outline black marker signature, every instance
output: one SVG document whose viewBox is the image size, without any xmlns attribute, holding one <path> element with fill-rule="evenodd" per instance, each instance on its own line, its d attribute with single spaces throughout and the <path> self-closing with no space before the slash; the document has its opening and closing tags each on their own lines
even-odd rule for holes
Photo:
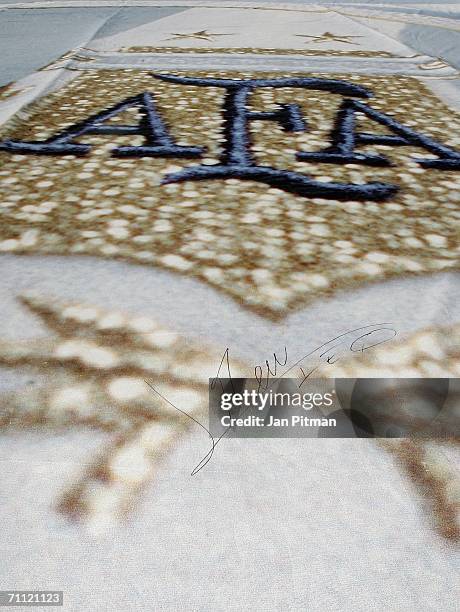
<svg viewBox="0 0 460 612">
<path fill-rule="evenodd" d="M 364 326 L 347 331 L 322 344 L 306 354 L 286 369 L 278 378 L 274 378 L 277 373 L 277 365 L 287 366 L 288 358 L 287 347 L 284 347 L 284 364 L 279 360 L 276 353 L 273 353 L 274 359 L 273 371 L 268 360 L 265 361 L 266 371 L 266 390 L 270 381 L 273 384 L 298 367 L 302 376 L 297 373 L 297 378 L 302 378 L 298 388 L 318 369 L 319 365 L 306 372 L 301 364 L 308 358 L 312 358 L 316 355 L 327 364 L 335 364 L 345 352 L 363 352 L 391 340 L 398 334 L 389 322 Z M 227 427 L 221 435 L 215 439 L 207 427 L 188 413 L 174 405 L 166 398 L 150 383 L 150 382 L 145 381 L 148 386 L 172 407 L 188 417 L 205 431 L 211 439 L 211 448 L 198 463 L 191 472 L 192 476 L 196 475 L 211 459 L 218 444 L 231 428 L 231 426 Z M 227 374 L 225 378 L 233 393 L 235 390 L 234 381 L 231 375 L 230 353 L 228 346 L 225 350 L 217 371 L 216 377 L 209 382 L 212 390 L 219 382 L 223 392 L 225 388 L 223 380 L 220 376 L 222 368 L 226 368 Z M 258 382 L 258 390 L 261 390 L 263 370 L 262 366 L 256 365 L 254 369 L 254 377 Z M 347 336 L 357 333 L 361 334 L 352 340 L 347 342 Z M 331 352 L 344 347 L 342 353 Z"/>
<path fill-rule="evenodd" d="M 152 390 L 171 406 L 189 418 L 208 433 L 212 441 L 212 448 L 203 458 L 191 472 L 191 476 L 193 476 L 205 466 L 211 458 L 215 447 L 220 438 L 215 443 L 214 438 L 209 430 L 199 421 L 187 412 L 182 410 L 176 406 L 171 402 L 163 395 L 148 381 L 144 381 Z"/>
</svg>

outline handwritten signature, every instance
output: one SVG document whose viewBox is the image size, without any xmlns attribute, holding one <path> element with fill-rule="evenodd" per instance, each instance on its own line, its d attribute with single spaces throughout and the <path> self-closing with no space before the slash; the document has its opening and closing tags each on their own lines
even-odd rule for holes
<svg viewBox="0 0 460 612">
<path fill-rule="evenodd" d="M 361 353 L 391 340 L 397 335 L 397 331 L 388 323 L 382 323 L 363 326 L 347 331 L 325 342 L 307 353 L 290 365 L 287 347 L 283 347 L 283 358 L 279 357 L 275 351 L 273 355 L 273 361 L 266 359 L 263 365 L 258 364 L 254 365 L 254 376 L 258 384 L 258 391 L 266 389 L 288 374 L 293 378 L 300 379 L 299 388 L 322 365 L 335 363 L 348 352 Z M 218 438 L 214 438 L 205 425 L 188 413 L 173 404 L 155 388 L 151 382 L 145 381 L 151 389 L 172 407 L 189 418 L 206 432 L 211 440 L 211 447 L 190 473 L 193 477 L 211 460 L 217 445 L 232 427 L 227 428 Z M 223 388 L 223 378 L 231 386 L 231 390 L 235 391 L 231 370 L 230 350 L 227 346 L 224 352 L 215 377 L 209 382 L 212 390 L 219 382 Z M 312 367 L 305 364 L 307 360 L 311 361 L 316 358 L 319 362 Z M 288 368 L 278 374 L 279 366 Z"/>
</svg>

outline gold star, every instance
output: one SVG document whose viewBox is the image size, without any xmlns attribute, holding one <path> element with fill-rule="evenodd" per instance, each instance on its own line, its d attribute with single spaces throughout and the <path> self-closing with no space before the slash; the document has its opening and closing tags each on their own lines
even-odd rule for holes
<svg viewBox="0 0 460 612">
<path fill-rule="evenodd" d="M 120 162 L 111 158 L 112 152 L 103 148 L 87 157 L 57 166 L 54 157 L 1 153 L 3 198 L 1 206 L 0 253 L 84 254 L 109 259 L 114 258 L 164 268 L 177 275 L 194 278 L 236 301 L 239 306 L 278 321 L 308 303 L 373 282 L 460 268 L 460 259 L 454 255 L 458 240 L 454 229 L 452 201 L 459 177 L 444 171 L 431 175 L 429 169 L 414 168 L 407 147 L 395 147 L 389 153 L 394 166 L 377 170 L 362 166 L 352 171 L 338 164 L 328 167 L 327 177 L 321 165 L 311 164 L 312 176 L 340 183 L 366 183 L 378 179 L 401 187 L 391 200 L 380 205 L 350 203 L 314 198 L 309 205 L 324 222 L 313 227 L 301 210 L 303 198 L 283 191 L 283 185 L 268 192 L 265 185 L 237 180 L 232 185 L 223 180 L 162 184 L 165 175 L 180 171 L 185 161 L 154 160 L 151 167 L 134 157 L 123 161 L 123 176 L 116 178 L 111 174 Z M 110 70 L 82 71 L 77 90 L 68 85 L 44 98 L 27 119 L 27 130 L 38 141 L 43 128 L 49 138 L 59 132 L 62 121 L 70 125 L 151 86 L 147 72 L 120 74 Z M 155 87 L 160 115 L 182 141 L 208 145 L 207 164 L 217 163 L 227 136 L 220 129 L 221 102 L 204 88 L 179 87 L 159 81 Z M 417 131 L 424 132 L 427 121 L 445 130 L 440 140 L 449 140 L 447 123 L 460 130 L 460 118 L 452 115 L 436 96 L 415 79 L 388 75 L 384 80 L 376 76 L 359 75 L 356 82 L 371 89 L 382 112 L 390 113 L 407 104 L 406 121 L 412 121 Z M 301 134 L 292 138 L 292 147 L 284 141 L 275 144 L 277 127 L 258 132 L 254 146 L 264 149 L 259 160 L 281 170 L 294 164 L 294 151 L 306 148 Z M 317 108 L 321 131 L 314 148 L 327 146 L 335 108 L 329 95 L 317 97 L 314 91 L 297 90 L 297 102 Z M 423 216 L 428 231 L 437 229 L 435 238 L 415 238 L 412 217 L 406 213 L 430 203 Z M 273 204 L 243 219 L 234 203 L 249 210 L 261 195 Z M 234 238 L 227 237 L 228 227 L 220 222 L 223 205 L 238 229 Z M 361 234 L 359 242 L 353 242 L 348 217 L 352 209 L 361 211 L 355 220 Z M 102 134 L 91 138 L 91 145 L 116 147 L 118 141 Z M 206 249 L 183 230 L 184 223 L 209 242 Z M 273 224 L 285 238 L 266 235 L 260 225 Z M 248 258 L 246 231 L 249 225 L 256 224 Z M 19 119 L 9 136 L 21 139 L 25 137 Z M 195 201 L 206 198 L 206 214 L 197 216 Z M 330 53 L 329 45 L 303 45 L 317 53 Z M 272 90 L 274 104 L 284 100 L 281 88 Z M 410 104 L 415 95 L 423 102 L 423 113 Z M 110 91 L 107 101 L 95 94 L 95 79 L 98 91 Z M 207 130 L 198 130 L 194 117 L 202 117 Z M 296 218 L 296 232 L 288 233 L 289 218 Z M 91 157 L 91 169 L 82 173 L 82 163 Z M 142 204 L 132 206 L 133 187 Z M 257 110 L 263 110 L 263 100 L 256 99 Z M 170 105 L 170 95 L 177 96 L 178 104 Z M 44 187 L 37 192 L 37 173 Z M 66 203 L 64 207 L 55 205 L 56 197 Z M 370 117 L 362 120 L 371 130 Z M 37 207 L 25 205 L 33 198 Z M 75 197 L 82 201 L 82 208 L 73 201 Z M 95 227 L 89 226 L 95 218 L 100 219 Z M 79 106 L 82 96 L 89 102 Z M 328 235 L 338 237 L 331 244 Z M 299 173 L 307 169 L 295 165 Z M 392 214 L 380 214 L 383 208 Z M 63 223 L 66 214 L 71 222 Z"/>
<path fill-rule="evenodd" d="M 208 376 L 215 376 L 215 366 L 221 362 L 221 354 L 190 343 L 144 316 L 130 316 L 114 311 L 106 311 L 86 304 L 64 303 L 36 297 L 23 297 L 22 302 L 54 331 L 56 335 L 21 342 L 0 341 L 0 366 L 30 368 L 44 374 L 49 380 L 39 387 L 34 386 L 0 395 L 0 427 L 6 429 L 45 428 L 49 430 L 83 427 L 111 432 L 117 435 L 90 464 L 79 480 L 63 494 L 58 508 L 75 518 L 83 519 L 95 530 L 105 529 L 130 509 L 139 493 L 153 477 L 163 459 L 192 422 L 166 400 L 170 401 L 196 418 L 203 418 L 207 402 Z M 315 371 L 315 376 L 356 378 L 389 368 L 386 376 L 399 376 L 404 369 L 429 375 L 432 368 L 444 366 L 446 376 L 458 375 L 458 352 L 460 329 L 459 325 L 450 328 L 422 330 L 398 345 L 383 346 L 336 365 L 328 365 Z M 383 440 L 384 447 L 395 455 L 412 477 L 431 498 L 441 533 L 452 540 L 460 538 L 459 513 L 459 478 L 437 445 L 415 440 Z M 232 375 L 243 378 L 249 370 L 242 363 L 232 360 Z M 153 380 L 154 387 L 161 395 L 153 394 L 144 381 Z M 393 360 L 402 351 L 405 362 Z M 436 347 L 434 357 L 426 348 Z"/>
<path fill-rule="evenodd" d="M 189 38 L 208 41 L 212 41 L 216 37 L 232 35 L 231 33 L 226 34 L 224 33 L 211 33 L 206 30 L 196 31 L 198 32 L 186 33 L 171 33 L 172 37 L 164 40 L 180 40 Z"/>
<path fill-rule="evenodd" d="M 29 86 L 21 88 L 14 87 L 14 83 L 8 83 L 0 88 L 0 100 L 4 100 L 11 97 L 22 94 L 35 88 L 33 86 Z"/>
<path fill-rule="evenodd" d="M 311 39 L 312 43 L 337 42 L 354 45 L 359 45 L 359 43 L 352 42 L 351 38 L 352 39 L 358 38 L 362 38 L 362 36 L 349 36 L 339 35 L 333 34 L 329 32 L 325 32 L 321 35 L 314 36 L 312 35 L 296 35 L 294 36 Z"/>
<path fill-rule="evenodd" d="M 460 540 L 460 479 L 458 471 L 443 450 L 442 446 L 459 444 L 459 438 L 450 432 L 458 431 L 459 421 L 456 411 L 458 404 L 454 399 L 443 410 L 436 421 L 446 436 L 431 440 L 427 437 L 388 438 L 380 438 L 380 445 L 395 456 L 399 464 L 427 498 L 432 508 L 436 527 L 443 536 L 454 541 Z M 377 377 L 400 378 L 417 376 L 423 378 L 437 377 L 458 378 L 460 358 L 460 323 L 449 327 L 424 329 L 415 333 L 398 343 L 384 344 L 356 355 L 347 360 L 340 361 L 335 365 L 322 366 L 315 371 L 315 377 L 356 378 Z M 410 428 L 414 423 L 414 417 L 411 413 L 406 414 L 401 406 L 400 411 L 394 413 L 395 421 Z M 423 410 L 416 420 L 423 424 Z M 427 427 L 431 426 L 429 417 L 425 417 Z"/>
<path fill-rule="evenodd" d="M 55 332 L 54 336 L 19 342 L 0 340 L 0 362 L 1 366 L 26 368 L 44 375 L 45 383 L 0 395 L 0 428 L 21 430 L 40 427 L 49 430 L 88 428 L 114 433 L 115 437 L 97 454 L 79 480 L 66 491 L 59 503 L 60 510 L 76 519 L 83 519 L 95 530 L 104 530 L 129 510 L 138 494 L 154 476 L 162 460 L 193 421 L 180 411 L 205 421 L 208 392 L 208 378 L 214 376 L 221 359 L 221 354 L 193 344 L 144 316 L 127 316 L 121 312 L 107 311 L 85 304 L 62 303 L 37 297 L 22 297 L 22 302 Z M 232 364 L 232 375 L 239 376 L 245 375 L 238 362 Z M 156 393 L 146 383 L 151 380 Z"/>
</svg>

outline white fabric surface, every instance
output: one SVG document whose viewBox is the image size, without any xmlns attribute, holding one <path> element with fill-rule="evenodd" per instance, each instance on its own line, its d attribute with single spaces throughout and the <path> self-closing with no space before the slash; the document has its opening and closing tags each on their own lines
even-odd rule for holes
<svg viewBox="0 0 460 612">
<path fill-rule="evenodd" d="M 305 612 L 458 612 L 459 549 L 436 534 L 427 503 L 386 453 L 370 440 L 222 440 L 209 464 L 193 478 L 189 473 L 210 447 L 201 430 L 193 427 L 166 461 L 125 523 L 98 537 L 57 514 L 54 503 L 64 488 L 76 479 L 110 436 L 87 431 L 7 433 L 0 436 L 0 589 L 64 589 L 65 612 L 158 612 Z M 49 333 L 16 299 L 23 290 L 148 315 L 176 331 L 257 364 L 286 347 L 292 361 L 346 329 L 390 320 L 400 337 L 433 324 L 448 324 L 460 321 L 460 283 L 458 274 L 441 274 L 372 285 L 305 307 L 277 325 L 240 308 L 233 300 L 194 280 L 147 267 L 87 258 L 0 255 L 1 337 L 24 338 Z M 296 13 L 184 7 L 177 0 L 178 11 L 161 17 L 154 29 L 126 18 L 129 26 L 103 30 L 99 11 L 96 23 L 85 17 L 73 39 L 58 41 L 53 53 L 68 45 L 82 44 L 101 49 L 116 49 L 124 45 L 155 45 L 170 31 L 199 30 L 204 20 L 208 28 L 244 31 L 229 46 L 270 46 L 289 48 L 289 36 L 307 26 L 312 34 L 338 28 L 344 34 L 365 36 L 364 47 L 408 55 L 418 52 L 436 56 L 436 49 L 445 48 L 442 29 L 424 41 L 424 27 L 336 15 L 326 19 L 315 13 L 299 18 Z M 426 4 L 386 0 L 386 5 L 414 8 L 426 16 L 435 5 L 436 12 L 451 18 L 457 9 L 456 2 Z M 24 76 L 31 60 L 21 41 L 21 54 L 11 53 L 6 75 Z M 35 376 L 1 371 L 0 389 L 16 387 Z M 454 102 L 456 80 L 437 84 L 432 87 Z M 36 78 L 49 85 L 59 74 L 43 73 Z M 23 13 L 26 33 L 36 17 Z M 34 42 L 48 53 L 52 41 Z M 418 27 L 414 48 L 408 27 Z M 88 40 L 96 30 L 103 35 L 97 40 Z M 12 0 L 0 6 L 27 4 Z M 313 3 L 299 0 L 295 5 L 309 6 Z M 171 2 L 146 3 L 172 7 Z M 15 111 L 14 102 L 4 113 Z"/>
</svg>

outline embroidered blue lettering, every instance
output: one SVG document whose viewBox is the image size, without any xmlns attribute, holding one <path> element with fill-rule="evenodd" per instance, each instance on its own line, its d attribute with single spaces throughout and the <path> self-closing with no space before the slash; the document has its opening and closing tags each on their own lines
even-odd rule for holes
<svg viewBox="0 0 460 612">
<path fill-rule="evenodd" d="M 34 141 L 23 141 L 7 140 L 0 143 L 0 150 L 8 151 L 17 154 L 60 155 L 85 155 L 91 150 L 91 145 L 73 142 L 75 138 L 88 134 L 131 135 L 143 135 L 146 143 L 142 146 L 126 146 L 114 148 L 112 154 L 117 157 L 139 157 L 143 156 L 158 157 L 200 157 L 204 149 L 200 147 L 190 147 L 176 145 L 166 126 L 157 111 L 152 94 L 146 92 L 139 95 L 128 98 L 117 104 L 96 114 L 81 122 L 74 124 L 60 133 L 42 142 Z M 138 125 L 123 125 L 107 124 L 106 122 L 122 112 L 131 108 L 137 108 L 141 116 Z"/>
<path fill-rule="evenodd" d="M 293 104 L 281 105 L 278 110 L 269 112 L 256 112 L 248 109 L 248 97 L 257 87 L 283 88 L 290 87 L 327 91 L 338 94 L 369 97 L 373 94 L 365 88 L 339 80 L 311 78 L 291 78 L 242 80 L 203 78 L 193 78 L 168 75 L 152 75 L 156 78 L 169 82 L 206 87 L 223 87 L 226 91 L 223 104 L 224 136 L 223 150 L 218 164 L 193 166 L 167 176 L 162 180 L 163 184 L 193 180 L 204 180 L 233 178 L 261 182 L 299 196 L 346 200 L 383 200 L 394 194 L 398 188 L 394 185 L 375 182 L 359 185 L 351 183 L 325 183 L 316 181 L 301 173 L 259 165 L 255 162 L 251 149 L 249 121 L 264 119 L 278 121 L 286 131 L 305 131 L 306 127 L 299 107 Z"/>
<path fill-rule="evenodd" d="M 391 166 L 390 161 L 385 157 L 380 155 L 359 153 L 354 150 L 357 145 L 382 144 L 393 146 L 406 146 L 419 147 L 439 156 L 439 159 L 413 159 L 423 167 L 447 170 L 460 169 L 460 154 L 454 150 L 435 141 L 431 138 L 421 134 L 401 124 L 392 117 L 374 109 L 364 103 L 355 100 L 345 99 L 342 104 L 337 116 L 334 128 L 331 134 L 331 146 L 322 151 L 312 153 L 308 152 L 300 152 L 295 156 L 302 161 L 346 164 L 350 163 L 377 166 Z M 358 132 L 356 130 L 356 113 L 362 113 L 372 120 L 388 128 L 394 135 L 381 135 Z"/>
</svg>

